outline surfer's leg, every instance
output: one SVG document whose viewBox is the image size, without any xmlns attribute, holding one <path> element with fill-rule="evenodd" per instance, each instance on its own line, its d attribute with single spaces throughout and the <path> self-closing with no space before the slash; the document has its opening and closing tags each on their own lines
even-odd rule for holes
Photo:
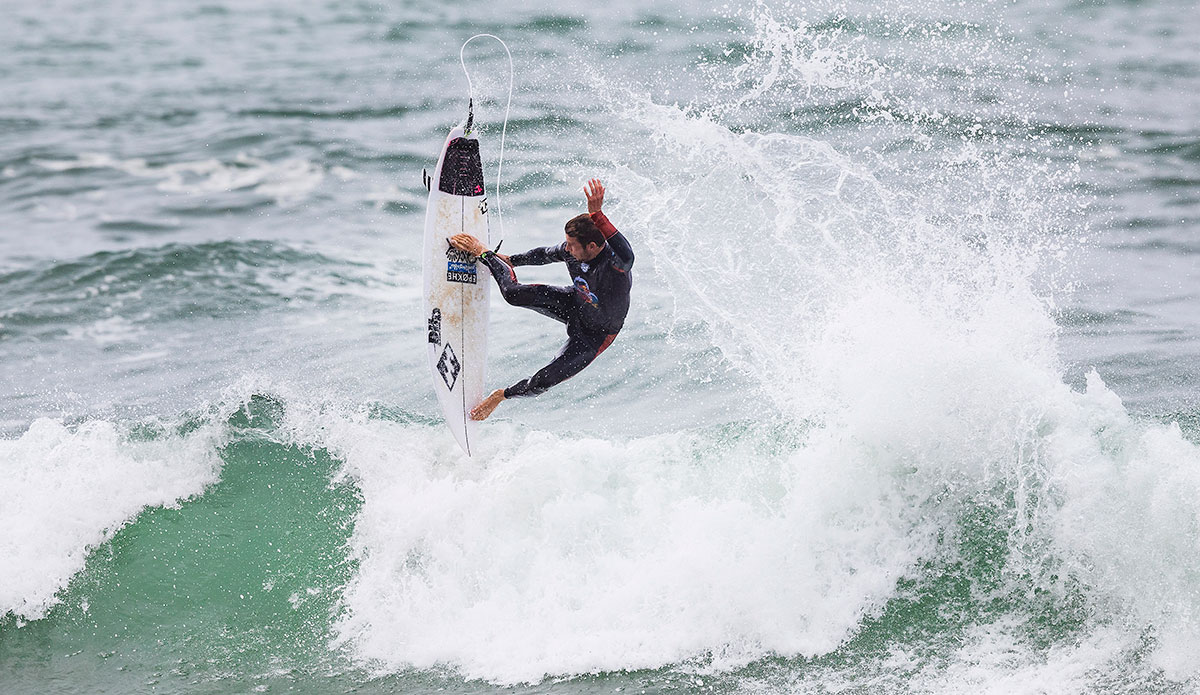
<svg viewBox="0 0 1200 695">
<path fill-rule="evenodd" d="M 522 284 L 518 282 L 515 273 L 511 267 L 495 255 L 490 253 L 481 259 L 487 264 L 506 302 L 512 305 L 531 309 L 563 323 L 567 323 L 576 304 L 574 289 L 538 284 Z"/>
<path fill-rule="evenodd" d="M 557 357 L 531 377 L 515 384 L 504 390 L 504 397 L 508 398 L 537 395 L 577 374 L 586 367 L 613 342 L 617 334 L 607 335 L 573 335 Z"/>
</svg>

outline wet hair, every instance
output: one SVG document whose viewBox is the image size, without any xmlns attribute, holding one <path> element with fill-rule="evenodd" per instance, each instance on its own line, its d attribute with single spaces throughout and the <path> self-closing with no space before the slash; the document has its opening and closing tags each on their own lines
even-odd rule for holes
<svg viewBox="0 0 1200 695">
<path fill-rule="evenodd" d="M 564 227 L 567 235 L 577 240 L 584 248 L 593 243 L 600 247 L 604 246 L 606 241 L 601 231 L 592 220 L 590 214 L 584 213 L 569 220 Z"/>
</svg>

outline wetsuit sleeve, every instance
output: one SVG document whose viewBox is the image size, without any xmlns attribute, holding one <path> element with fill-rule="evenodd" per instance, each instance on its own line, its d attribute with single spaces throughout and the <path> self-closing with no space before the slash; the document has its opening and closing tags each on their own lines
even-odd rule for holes
<svg viewBox="0 0 1200 695">
<path fill-rule="evenodd" d="M 591 213 L 592 219 L 604 236 L 614 255 L 614 263 L 620 270 L 627 271 L 632 265 L 634 261 L 634 254 L 631 246 L 626 238 L 615 227 L 602 212 Z"/>
<path fill-rule="evenodd" d="M 509 256 L 509 260 L 512 266 L 541 265 L 557 262 L 563 262 L 567 260 L 564 243 L 556 246 L 550 246 L 537 248 L 521 253 Z"/>
</svg>

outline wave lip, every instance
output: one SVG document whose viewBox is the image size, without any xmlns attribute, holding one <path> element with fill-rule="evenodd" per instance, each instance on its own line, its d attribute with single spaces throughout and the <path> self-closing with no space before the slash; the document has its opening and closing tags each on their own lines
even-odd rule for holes
<svg viewBox="0 0 1200 695">
<path fill-rule="evenodd" d="M 89 552 L 106 541 L 147 507 L 174 506 L 216 481 L 220 468 L 215 431 L 204 427 L 186 434 L 169 433 L 141 439 L 107 421 L 92 421 L 71 428 L 52 419 L 39 419 L 17 440 L 0 440 L 0 577 L 0 618 L 12 614 L 23 620 L 41 619 L 59 600 L 58 594 L 83 567 Z"/>
</svg>

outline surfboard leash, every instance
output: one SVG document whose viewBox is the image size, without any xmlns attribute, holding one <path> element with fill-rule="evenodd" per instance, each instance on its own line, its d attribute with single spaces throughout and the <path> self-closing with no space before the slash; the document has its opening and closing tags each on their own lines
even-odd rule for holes
<svg viewBox="0 0 1200 695">
<path fill-rule="evenodd" d="M 474 119 L 473 108 L 473 85 L 465 61 L 465 49 L 470 42 L 478 38 L 490 38 L 499 42 L 507 54 L 509 65 L 509 79 L 508 94 L 502 130 L 496 181 L 496 211 L 501 243 L 504 237 L 503 218 L 501 200 L 501 182 L 507 124 L 509 117 L 513 89 L 514 71 L 511 53 L 506 43 L 501 39 L 493 34 L 481 33 L 468 38 L 462 45 L 460 49 L 460 63 L 467 81 L 468 91 L 468 115 L 464 131 L 465 136 L 470 134 Z"/>
</svg>

